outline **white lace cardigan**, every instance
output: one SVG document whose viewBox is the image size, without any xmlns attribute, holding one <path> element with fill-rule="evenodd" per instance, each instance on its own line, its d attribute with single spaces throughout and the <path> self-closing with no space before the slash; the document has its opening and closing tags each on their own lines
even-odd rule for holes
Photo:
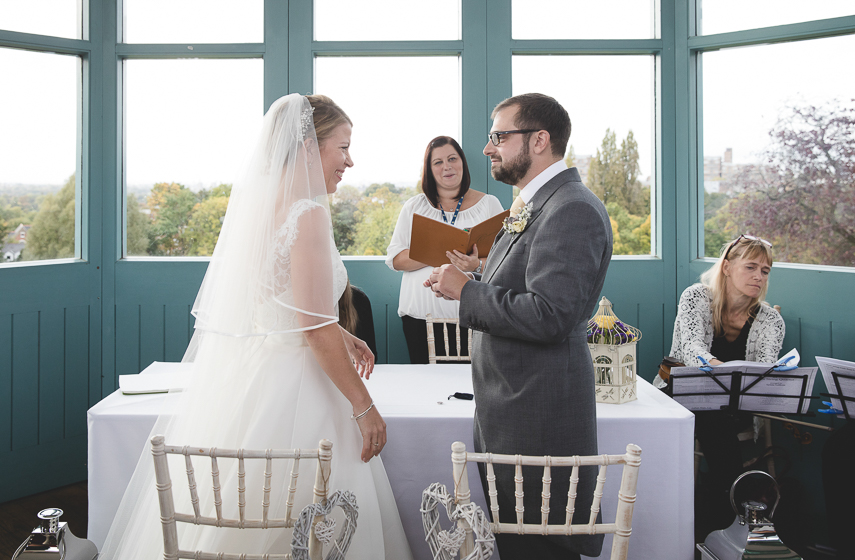
<svg viewBox="0 0 855 560">
<path fill-rule="evenodd" d="M 675 321 L 672 346 L 670 356 L 690 366 L 701 366 L 698 356 L 702 356 L 708 361 L 716 357 L 710 353 L 713 340 L 713 329 L 710 291 L 705 285 L 698 283 L 687 288 L 681 296 Z M 774 309 L 763 303 L 760 308 L 749 332 L 745 360 L 769 363 L 777 361 L 782 345 L 785 332 L 784 318 Z"/>
</svg>

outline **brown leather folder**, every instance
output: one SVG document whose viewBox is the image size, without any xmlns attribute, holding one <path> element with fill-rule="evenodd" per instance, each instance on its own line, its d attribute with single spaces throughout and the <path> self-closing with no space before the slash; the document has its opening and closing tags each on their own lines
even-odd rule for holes
<svg viewBox="0 0 855 560">
<path fill-rule="evenodd" d="M 416 214 L 413 215 L 413 219 L 409 257 L 414 260 L 424 263 L 430 266 L 439 266 L 450 263 L 445 251 L 457 250 L 465 254 L 471 253 L 474 244 L 478 246 L 479 257 L 487 256 L 495 238 L 510 211 L 506 210 L 470 228 L 460 229 L 445 223 Z"/>
</svg>

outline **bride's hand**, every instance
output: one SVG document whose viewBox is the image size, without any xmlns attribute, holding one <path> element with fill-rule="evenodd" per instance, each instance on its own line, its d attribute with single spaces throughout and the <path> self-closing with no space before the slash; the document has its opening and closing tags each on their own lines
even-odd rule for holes
<svg viewBox="0 0 855 560">
<path fill-rule="evenodd" d="M 361 454 L 361 459 L 366 463 L 373 457 L 379 455 L 386 443 L 386 425 L 380 414 L 375 407 L 370 410 L 366 415 L 357 421 L 360 430 L 363 438 L 363 446 Z"/>
<path fill-rule="evenodd" d="M 375 361 L 375 357 L 366 343 L 342 328 L 341 330 L 347 351 L 356 368 L 358 374 L 368 380 L 373 370 Z"/>
</svg>

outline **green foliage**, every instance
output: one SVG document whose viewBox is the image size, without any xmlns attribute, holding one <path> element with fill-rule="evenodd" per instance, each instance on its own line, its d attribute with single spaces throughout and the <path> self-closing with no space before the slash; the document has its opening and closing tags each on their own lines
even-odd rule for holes
<svg viewBox="0 0 855 560">
<path fill-rule="evenodd" d="M 644 187 L 638 179 L 640 171 L 638 147 L 631 130 L 621 144 L 620 148 L 617 147 L 616 134 L 608 128 L 601 145 L 591 162 L 588 172 L 587 185 L 605 204 L 616 202 L 631 214 L 645 217 L 650 211 L 650 200 L 649 187 Z"/>
<path fill-rule="evenodd" d="M 590 164 L 586 184 L 605 204 L 611 218 L 614 240 L 613 252 L 617 255 L 647 255 L 651 253 L 650 188 L 642 185 L 638 178 L 640 172 L 638 147 L 631 130 L 618 149 L 616 135 L 611 129 L 607 129 L 601 145 Z M 576 157 L 571 148 L 567 158 Z"/>
<path fill-rule="evenodd" d="M 333 225 L 333 230 L 336 246 L 340 253 L 345 253 L 350 250 L 354 243 L 356 232 L 359 226 L 359 201 L 362 197 L 362 193 L 356 188 L 352 186 L 341 186 L 330 199 L 330 208 Z"/>
<path fill-rule="evenodd" d="M 576 167 L 576 156 L 574 148 L 572 145 L 569 145 L 567 154 L 564 159 L 564 161 L 568 168 Z"/>
<path fill-rule="evenodd" d="M 611 202 L 616 202 L 619 186 L 623 179 L 623 171 L 620 166 L 619 156 L 616 143 L 615 133 L 608 128 L 601 145 L 591 163 L 588 171 L 587 186 L 606 206 Z"/>
<path fill-rule="evenodd" d="M 727 243 L 739 235 L 737 226 L 732 219 L 731 198 L 723 193 L 705 193 L 704 214 L 704 257 L 719 257 L 721 253 L 721 248 Z"/>
<path fill-rule="evenodd" d="M 151 231 L 151 237 L 148 253 L 155 256 L 182 256 L 187 254 L 182 235 L 193 209 L 197 202 L 197 197 L 191 190 L 177 183 L 156 183 L 147 198 L 147 205 L 151 212 L 150 216 L 152 220 Z"/>
<path fill-rule="evenodd" d="M 150 238 L 151 222 L 147 215 L 142 212 L 140 208 L 139 202 L 135 196 L 128 195 L 126 207 L 127 233 L 127 254 L 136 256 L 141 255 L 145 255 L 150 243 Z"/>
<path fill-rule="evenodd" d="M 22 224 L 28 225 L 32 225 L 38 210 L 39 202 L 43 199 L 43 195 L 39 195 L 31 193 L 23 194 L 5 193 L 0 195 L 0 232 L 1 238 L 5 241 L 15 228 Z"/>
<path fill-rule="evenodd" d="M 74 257 L 75 239 L 75 178 L 73 174 L 58 193 L 45 196 L 41 202 L 39 210 L 33 219 L 32 226 L 27 235 L 27 242 L 22 254 L 22 260 L 36 260 L 66 258 Z"/>
<path fill-rule="evenodd" d="M 769 133 L 771 144 L 765 153 L 762 163 L 742 169 L 734 182 L 735 197 L 730 210 L 741 231 L 769 239 L 774 245 L 775 259 L 780 261 L 855 267 L 855 106 L 842 105 L 835 102 L 821 107 L 808 105 L 789 108 Z"/>
<path fill-rule="evenodd" d="M 221 229 L 229 199 L 226 195 L 216 196 L 212 193 L 210 197 L 203 201 L 196 204 L 188 221 L 187 226 L 181 233 L 181 240 L 187 255 L 196 256 L 208 256 L 212 255 Z"/>
<path fill-rule="evenodd" d="M 182 256 L 208 256 L 212 254 L 221 229 L 232 187 L 230 184 L 221 184 L 209 190 L 203 189 L 195 193 L 182 185 L 175 183 L 156 183 L 147 198 L 147 205 L 150 211 L 150 223 L 147 231 L 149 255 Z"/>
<path fill-rule="evenodd" d="M 626 209 L 615 202 L 609 202 L 606 206 L 611 222 L 613 234 L 613 254 L 620 255 L 649 255 L 651 251 L 651 240 L 650 233 L 651 217 L 649 213 L 645 216 L 632 215 Z"/>
<path fill-rule="evenodd" d="M 742 166 L 729 185 L 732 195 L 718 194 L 705 194 L 705 256 L 719 257 L 722 246 L 743 233 L 761 236 L 773 242 L 775 261 L 826 265 L 855 266 L 855 145 L 855 107 L 830 104 L 822 107 L 811 106 L 789 107 L 769 133 L 771 143 L 758 164 Z"/>
<path fill-rule="evenodd" d="M 399 214 L 404 202 L 416 194 L 415 189 L 398 188 L 388 183 L 380 185 L 374 184 L 368 187 L 358 205 L 358 214 L 359 224 L 354 237 L 354 244 L 347 253 L 351 255 L 385 255 L 389 243 Z"/>
</svg>

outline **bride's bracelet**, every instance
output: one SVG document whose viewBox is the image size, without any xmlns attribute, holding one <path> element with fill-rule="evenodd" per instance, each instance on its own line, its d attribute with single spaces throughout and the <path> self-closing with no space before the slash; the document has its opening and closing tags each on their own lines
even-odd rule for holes
<svg viewBox="0 0 855 560">
<path fill-rule="evenodd" d="M 351 418 L 358 421 L 360 419 L 367 415 L 369 411 L 375 407 L 373 400 L 372 401 L 368 408 L 361 413 L 357 415 L 352 415 Z"/>
</svg>

